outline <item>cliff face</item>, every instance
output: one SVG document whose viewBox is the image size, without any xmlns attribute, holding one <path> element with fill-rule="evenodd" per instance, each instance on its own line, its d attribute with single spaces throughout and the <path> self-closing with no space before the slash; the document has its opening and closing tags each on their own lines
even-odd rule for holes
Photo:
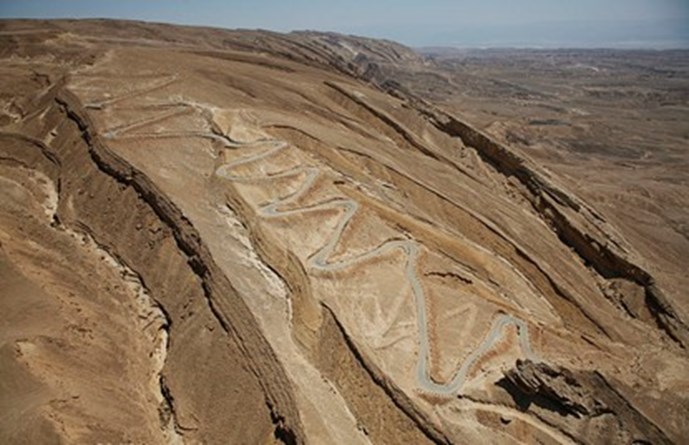
<svg viewBox="0 0 689 445">
<path fill-rule="evenodd" d="M 0 367 L 7 388 L 0 397 L 5 415 L 0 431 L 4 441 L 251 443 L 348 443 L 677 442 L 688 434 L 687 323 L 604 217 L 515 150 L 495 142 L 466 123 L 390 81 L 386 66 L 421 66 L 424 62 L 408 49 L 392 43 L 330 34 L 245 32 L 111 21 L 45 22 L 4 22 L 0 159 L 2 198 L 0 275 L 6 320 L 0 329 L 4 359 Z"/>
</svg>

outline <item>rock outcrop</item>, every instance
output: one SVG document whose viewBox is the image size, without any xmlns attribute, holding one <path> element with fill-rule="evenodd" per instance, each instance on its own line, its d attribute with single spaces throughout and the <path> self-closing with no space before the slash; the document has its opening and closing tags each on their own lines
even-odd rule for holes
<svg viewBox="0 0 689 445">
<path fill-rule="evenodd" d="M 574 372 L 564 368 L 536 362 L 518 360 L 513 368 L 505 372 L 505 380 L 498 383 L 507 389 L 520 407 L 526 411 L 532 407 L 536 411 L 557 413 L 557 415 L 541 414 L 555 423 L 562 423 L 562 428 L 572 431 L 571 425 L 566 425 L 563 420 L 570 416 L 577 418 L 574 424 L 580 424 L 581 434 L 569 433 L 586 443 L 602 443 L 611 441 L 618 443 L 648 443 L 669 444 L 674 442 L 671 438 L 637 409 L 600 373 L 593 371 Z M 558 416 L 560 420 L 551 420 Z"/>
<path fill-rule="evenodd" d="M 423 69 L 425 61 L 408 48 L 389 42 L 334 34 L 239 31 L 95 20 L 91 21 L 14 21 L 1 24 L 0 149 L 0 270 L 3 313 L 9 314 L 0 326 L 0 372 L 2 378 L 0 436 L 2 442 L 271 443 L 543 443 L 678 442 L 687 435 L 687 323 L 640 261 L 641 254 L 618 237 L 606 218 L 515 149 L 503 145 L 402 86 L 401 78 Z"/>
</svg>

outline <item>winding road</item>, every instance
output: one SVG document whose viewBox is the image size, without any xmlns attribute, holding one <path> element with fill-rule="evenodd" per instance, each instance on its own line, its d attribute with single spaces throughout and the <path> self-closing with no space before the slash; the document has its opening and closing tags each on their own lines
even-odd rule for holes
<svg viewBox="0 0 689 445">
<path fill-rule="evenodd" d="M 305 179 L 297 190 L 258 209 L 258 213 L 265 218 L 277 218 L 317 211 L 333 209 L 345 211 L 325 244 L 309 257 L 306 266 L 311 270 L 338 271 L 398 249 L 406 254 L 405 275 L 411 287 L 416 305 L 419 346 L 419 355 L 416 367 L 416 380 L 421 390 L 434 395 L 447 396 L 459 395 L 472 368 L 501 338 L 504 328 L 511 325 L 516 327 L 522 353 L 531 360 L 539 360 L 531 346 L 527 324 L 521 319 L 512 315 L 502 313 L 496 316 L 487 335 L 475 350 L 467 357 L 449 382 L 442 384 L 432 381 L 429 370 L 430 350 L 426 297 L 417 272 L 420 245 L 414 240 L 390 240 L 367 252 L 337 261 L 330 261 L 345 229 L 359 208 L 359 204 L 354 200 L 343 197 L 304 207 L 288 208 L 309 191 L 320 174 L 320 170 L 312 166 L 299 166 L 274 174 L 252 177 L 236 175 L 231 172 L 238 167 L 265 159 L 289 147 L 288 142 L 272 139 L 244 142 L 235 141 L 211 128 L 206 131 L 174 131 L 125 135 L 131 131 L 179 114 L 174 111 L 105 130 L 102 134 L 105 139 L 128 138 L 165 138 L 198 137 L 221 142 L 225 147 L 235 150 L 246 148 L 265 148 L 257 153 L 224 164 L 215 171 L 216 175 L 227 180 L 237 182 L 255 182 L 304 175 Z M 144 89 L 92 104 L 90 108 L 102 109 L 114 106 L 123 99 L 130 99 L 147 91 L 163 88 L 176 80 L 176 76 L 169 77 Z M 212 122 L 213 110 L 200 103 L 179 100 L 149 105 L 145 108 L 159 107 L 168 109 L 178 107 L 195 109 Z"/>
<path fill-rule="evenodd" d="M 451 396 L 459 394 L 467 378 L 468 373 L 476 363 L 500 338 L 504 328 L 513 324 L 516 328 L 522 353 L 529 359 L 538 360 L 531 347 L 527 325 L 522 319 L 506 314 L 500 314 L 494 320 L 489 332 L 479 346 L 465 360 L 448 383 L 440 384 L 430 379 L 429 364 L 430 346 L 429 342 L 426 299 L 417 271 L 419 244 L 412 240 L 390 240 L 367 252 L 337 261 L 330 261 L 346 227 L 359 208 L 359 204 L 350 198 L 339 198 L 306 207 L 288 208 L 288 206 L 307 193 L 321 173 L 318 168 L 306 166 L 297 167 L 269 176 L 252 177 L 233 175 L 232 171 L 238 167 L 267 158 L 288 147 L 286 141 L 272 140 L 262 140 L 254 142 L 243 142 L 228 141 L 228 145 L 236 149 L 246 147 L 266 147 L 263 151 L 231 162 L 223 165 L 216 170 L 216 175 L 231 181 L 245 181 L 268 180 L 305 174 L 305 179 L 296 191 L 259 208 L 257 213 L 266 218 L 276 218 L 328 209 L 344 210 L 344 212 L 337 225 L 325 244 L 307 259 L 307 267 L 314 270 L 329 271 L 341 270 L 396 249 L 402 250 L 407 256 L 405 275 L 412 289 L 416 304 L 418 333 L 420 350 L 416 370 L 416 376 L 418 384 L 422 390 L 436 395 Z"/>
</svg>

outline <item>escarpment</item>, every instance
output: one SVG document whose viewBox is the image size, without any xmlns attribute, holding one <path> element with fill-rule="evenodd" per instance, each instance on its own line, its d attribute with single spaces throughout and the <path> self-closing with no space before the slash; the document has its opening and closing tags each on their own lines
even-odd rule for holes
<svg viewBox="0 0 689 445">
<path fill-rule="evenodd" d="M 238 298 L 227 277 L 219 272 L 198 234 L 172 202 L 143 175 L 101 145 L 80 102 L 59 83 L 46 93 L 45 108 L 40 122 L 30 120 L 24 123 L 34 133 L 34 145 L 44 151 L 51 162 L 46 170 L 47 175 L 59 178 L 58 205 L 55 218 L 60 224 L 88 234 L 135 271 L 149 290 L 153 299 L 167 315 L 170 344 L 160 380 L 174 418 L 175 429 L 192 439 L 206 442 L 251 441 L 259 437 L 273 437 L 286 443 L 301 443 L 304 439 L 290 384 L 269 345 L 265 342 L 244 302 Z M 2 136 L 25 141 L 25 137 L 9 133 Z M 49 133 L 53 136 L 49 147 L 41 141 Z M 32 152 L 17 150 L 14 156 L 32 156 Z"/>
<path fill-rule="evenodd" d="M 634 282 L 644 289 L 647 306 L 654 316 L 659 326 L 674 340 L 685 349 L 689 340 L 689 326 L 678 314 L 650 274 L 630 259 L 631 253 L 625 250 L 610 232 L 605 232 L 605 224 L 595 212 L 580 203 L 573 197 L 562 191 L 545 179 L 530 166 L 526 160 L 494 142 L 474 129 L 450 116 L 446 115 L 441 117 L 436 125 L 451 134 L 460 137 L 468 144 L 476 148 L 482 156 L 506 176 L 516 176 L 529 191 L 529 199 L 562 240 L 573 249 L 602 276 L 608 279 L 621 278 Z"/>
<path fill-rule="evenodd" d="M 535 404 L 545 412 L 557 412 L 580 419 L 588 425 L 583 428 L 583 440 L 601 440 L 601 437 L 595 435 L 598 429 L 605 430 L 605 440 L 629 443 L 639 442 L 660 443 L 673 443 L 673 440 L 620 395 L 600 373 L 577 372 L 576 374 L 564 368 L 553 368 L 546 364 L 518 360 L 514 368 L 505 372 L 505 381 L 500 384 L 505 386 L 518 403 L 525 407 Z"/>
<path fill-rule="evenodd" d="M 7 63 L 0 71 L 13 81 L 1 87 L 0 204 L 8 216 L 0 218 L 0 277 L 16 276 L 3 303 L 13 313 L 0 329 L 0 352 L 11 359 L 0 370 L 17 382 L 0 404 L 14 407 L 0 428 L 9 440 L 26 433 L 14 424 L 24 419 L 38 437 L 75 441 L 163 443 L 544 443 L 677 442 L 688 433 L 686 321 L 642 265 L 643 252 L 620 240 L 601 214 L 516 150 L 498 143 L 385 76 L 424 69 L 424 61 L 411 50 L 389 42 L 333 34 L 238 31 L 110 21 L 49 22 L 35 35 L 30 21 L 3 25 L 12 47 L 0 54 Z M 93 382 L 79 381 L 79 363 L 104 371 Z M 144 425 L 139 432 L 127 432 L 136 417 Z"/>
<path fill-rule="evenodd" d="M 684 319 L 679 315 L 651 275 L 634 261 L 634 252 L 625 248 L 596 211 L 579 202 L 578 198 L 562 190 L 534 166 L 532 162 L 508 147 L 502 145 L 458 118 L 430 104 L 397 85 L 386 85 L 385 89 L 417 107 L 427 120 L 443 132 L 462 140 L 464 144 L 474 148 L 480 157 L 506 177 L 515 177 L 522 186 L 520 190 L 563 242 L 575 250 L 580 257 L 606 279 L 626 279 L 643 288 L 645 296 L 645 303 L 660 328 L 684 349 L 689 341 L 689 327 Z"/>
</svg>

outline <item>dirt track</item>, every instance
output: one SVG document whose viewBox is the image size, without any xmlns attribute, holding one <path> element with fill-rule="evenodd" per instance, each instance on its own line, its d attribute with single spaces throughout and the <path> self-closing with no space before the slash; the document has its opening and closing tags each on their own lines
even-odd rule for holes
<svg viewBox="0 0 689 445">
<path fill-rule="evenodd" d="M 14 32 L 8 23 L 0 31 L 5 40 L 0 123 L 0 207 L 0 266 L 7 323 L 0 326 L 0 373 L 13 383 L 0 399 L 9 414 L 0 424 L 0 438 L 64 439 L 72 442 L 209 443 L 459 443 L 676 441 L 688 431 L 686 323 L 635 252 L 593 206 L 571 193 L 557 176 L 543 170 L 517 150 L 497 142 L 456 117 L 379 78 L 372 60 L 417 70 L 425 66 L 410 50 L 390 43 L 341 36 L 300 33 L 287 35 L 103 22 L 56 22 L 41 33 Z M 519 368 L 514 363 L 524 357 L 538 363 Z M 349 60 L 353 50 L 370 58 Z"/>
</svg>

